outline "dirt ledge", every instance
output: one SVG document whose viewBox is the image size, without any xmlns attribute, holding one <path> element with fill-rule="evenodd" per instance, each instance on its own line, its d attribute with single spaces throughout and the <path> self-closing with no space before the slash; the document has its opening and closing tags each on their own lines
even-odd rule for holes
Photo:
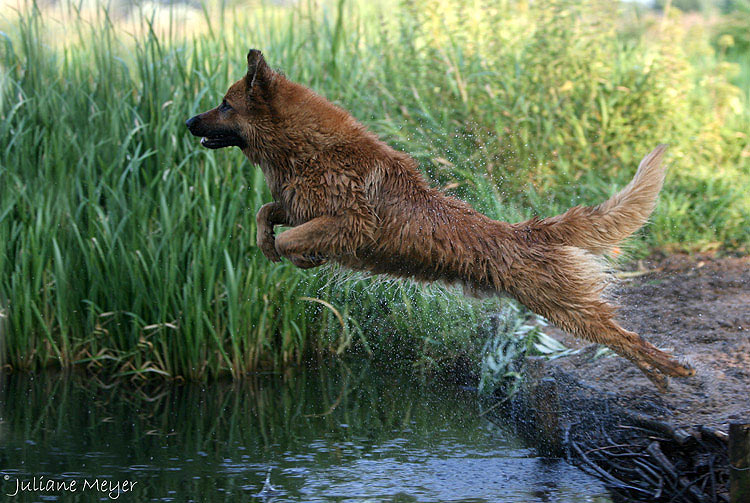
<svg viewBox="0 0 750 503">
<path fill-rule="evenodd" d="M 654 258 L 631 265 L 614 291 L 623 325 L 645 336 L 649 341 L 686 359 L 697 369 L 697 377 L 671 380 L 669 392 L 662 394 L 632 364 L 617 356 L 593 358 L 597 347 L 584 345 L 560 331 L 547 330 L 570 347 L 582 348 L 579 354 L 551 361 L 527 359 L 524 388 L 514 399 L 495 410 L 495 419 L 506 423 L 510 419 L 527 438 L 544 452 L 565 456 L 574 463 L 605 481 L 618 501 L 720 502 L 729 500 L 728 490 L 729 472 L 726 431 L 730 422 L 750 423 L 750 258 L 675 255 Z"/>
<path fill-rule="evenodd" d="M 624 273 L 631 278 L 621 280 L 612 293 L 621 307 L 619 318 L 623 326 L 640 334 L 658 347 L 672 352 L 696 367 L 696 377 L 681 379 L 671 379 L 669 392 L 662 394 L 630 363 L 618 356 L 591 359 L 592 351 L 584 351 L 579 355 L 558 360 L 554 365 L 581 383 L 616 395 L 624 400 L 651 404 L 657 417 L 679 426 L 698 425 L 720 427 L 734 421 L 750 422 L 750 257 L 734 258 L 717 258 L 706 255 L 698 256 L 675 255 L 667 257 L 656 257 L 635 265 L 635 270 Z M 550 333 L 570 347 L 582 347 L 581 343 L 560 331 Z"/>
</svg>

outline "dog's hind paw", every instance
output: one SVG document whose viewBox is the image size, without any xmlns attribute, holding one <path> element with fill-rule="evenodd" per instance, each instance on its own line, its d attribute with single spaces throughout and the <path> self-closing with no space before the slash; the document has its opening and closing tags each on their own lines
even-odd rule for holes
<svg viewBox="0 0 750 503">
<path fill-rule="evenodd" d="M 695 369 L 685 361 L 681 361 L 670 354 L 653 347 L 646 350 L 647 360 L 650 364 L 666 375 L 676 377 L 690 377 L 695 375 Z"/>
<path fill-rule="evenodd" d="M 669 389 L 669 380 L 667 376 L 654 369 L 650 369 L 646 370 L 641 368 L 645 375 L 657 388 L 661 393 L 666 393 Z"/>
</svg>

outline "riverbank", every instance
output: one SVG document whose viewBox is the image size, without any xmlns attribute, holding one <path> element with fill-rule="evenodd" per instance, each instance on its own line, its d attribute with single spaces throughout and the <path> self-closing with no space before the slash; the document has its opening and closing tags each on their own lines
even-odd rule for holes
<svg viewBox="0 0 750 503">
<path fill-rule="evenodd" d="M 651 402 L 662 418 L 680 425 L 700 424 L 718 426 L 733 421 L 750 418 L 750 286 L 750 257 L 720 258 L 705 254 L 692 256 L 677 254 L 669 256 L 657 256 L 632 265 L 614 292 L 621 307 L 620 316 L 624 325 L 642 335 L 660 348 L 666 348 L 688 361 L 696 368 L 696 377 L 684 379 L 671 379 L 669 392 L 662 394 L 630 363 L 619 357 L 591 359 L 591 352 L 584 351 L 576 356 L 555 360 L 554 365 L 585 385 L 599 388 L 621 397 L 626 401 Z M 581 348 L 583 344 L 551 326 L 548 332 L 567 346 Z"/>
<path fill-rule="evenodd" d="M 620 357 L 597 356 L 595 347 L 586 347 L 558 330 L 547 330 L 568 345 L 579 347 L 579 353 L 550 361 L 527 359 L 524 389 L 497 416 L 501 421 L 509 418 L 540 448 L 561 454 L 602 479 L 614 493 L 638 501 L 683 501 L 688 502 L 729 501 L 728 424 L 750 422 L 750 258 L 675 255 L 654 257 L 632 265 L 615 291 L 622 308 L 621 317 L 628 327 L 644 335 L 658 346 L 683 356 L 696 367 L 697 376 L 687 379 L 672 379 L 667 393 L 661 393 L 632 365 Z"/>
</svg>

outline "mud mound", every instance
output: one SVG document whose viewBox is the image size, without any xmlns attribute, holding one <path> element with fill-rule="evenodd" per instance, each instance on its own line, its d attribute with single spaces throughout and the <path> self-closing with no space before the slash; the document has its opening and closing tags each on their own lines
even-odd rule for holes
<svg viewBox="0 0 750 503">
<path fill-rule="evenodd" d="M 750 257 L 736 258 L 717 258 L 705 255 L 699 256 L 674 255 L 667 257 L 657 257 L 632 265 L 629 271 L 624 272 L 613 293 L 621 308 L 619 317 L 624 326 L 639 333 L 658 347 L 672 352 L 691 363 L 698 372 L 694 378 L 672 379 L 668 393 L 662 394 L 631 364 L 618 356 L 593 358 L 594 350 L 587 350 L 574 357 L 560 359 L 553 364 L 582 383 L 616 395 L 621 400 L 648 405 L 657 416 L 677 425 L 700 425 L 721 426 L 733 421 L 747 421 L 750 416 Z M 570 346 L 582 347 L 581 343 L 560 331 L 550 330 L 551 334 Z"/>
</svg>

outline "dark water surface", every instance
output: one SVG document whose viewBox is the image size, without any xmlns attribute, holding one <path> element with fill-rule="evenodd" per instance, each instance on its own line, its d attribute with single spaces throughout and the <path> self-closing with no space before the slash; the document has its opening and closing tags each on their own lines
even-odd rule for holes
<svg viewBox="0 0 750 503">
<path fill-rule="evenodd" d="M 611 502 L 602 484 L 561 461 L 541 459 L 507 432 L 484 420 L 474 393 L 452 387 L 406 379 L 401 375 L 340 366 L 325 372 L 298 371 L 282 375 L 264 375 L 241 383 L 152 387 L 106 386 L 89 377 L 52 375 L 3 377 L 0 383 L 0 500 L 5 501 L 213 501 L 304 502 Z M 57 488 L 34 492 L 34 486 L 48 488 L 50 483 Z M 31 488 L 11 497 L 24 483 Z M 273 490 L 263 486 L 268 476 Z"/>
</svg>

